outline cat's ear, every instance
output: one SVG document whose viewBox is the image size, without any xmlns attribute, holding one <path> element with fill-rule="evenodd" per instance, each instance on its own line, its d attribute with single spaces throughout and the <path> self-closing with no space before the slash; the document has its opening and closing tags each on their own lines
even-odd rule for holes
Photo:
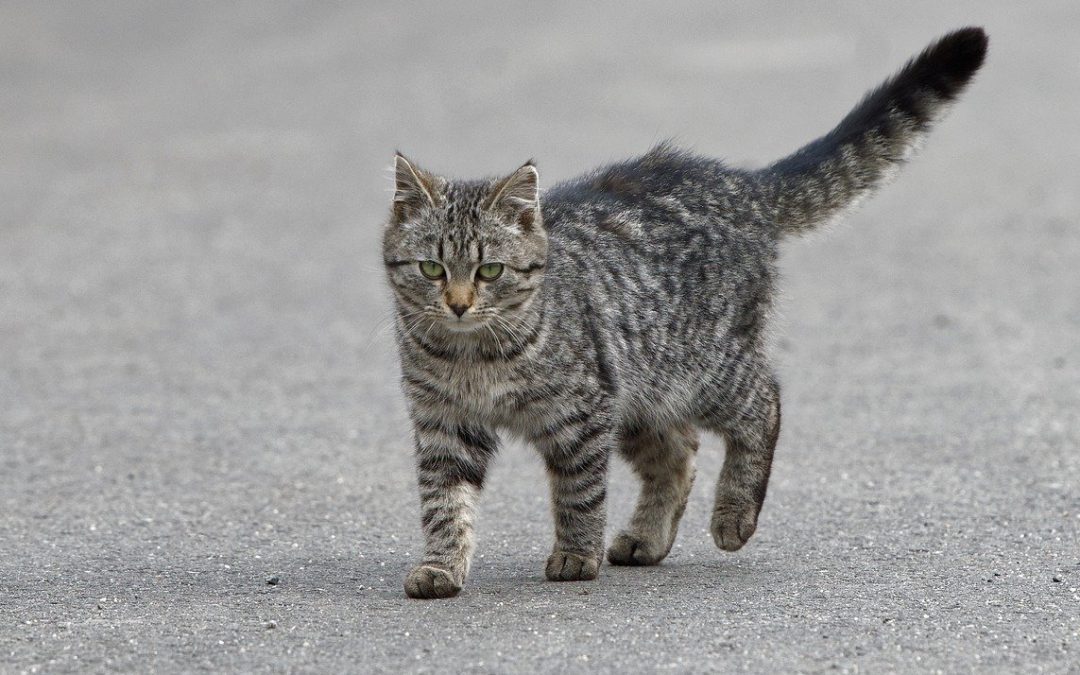
<svg viewBox="0 0 1080 675">
<path fill-rule="evenodd" d="M 539 205 L 538 172 L 531 160 L 510 175 L 496 182 L 492 189 L 491 194 L 484 204 L 484 208 L 510 217 L 525 233 L 539 225 Z"/>
<path fill-rule="evenodd" d="M 395 221 L 399 223 L 407 221 L 421 209 L 439 205 L 442 201 L 442 191 L 445 186 L 445 180 L 421 169 L 412 163 L 400 153 L 396 153 L 394 169 L 395 177 L 395 192 L 393 202 L 393 213 Z"/>
</svg>

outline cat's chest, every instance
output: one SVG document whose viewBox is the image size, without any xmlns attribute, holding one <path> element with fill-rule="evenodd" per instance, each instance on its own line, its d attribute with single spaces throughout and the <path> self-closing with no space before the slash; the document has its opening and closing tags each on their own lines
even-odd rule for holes
<svg viewBox="0 0 1080 675">
<path fill-rule="evenodd" d="M 487 420 L 492 423 L 502 423 L 507 416 L 512 414 L 513 402 L 519 399 L 522 391 L 526 389 L 531 378 L 519 368 L 511 364 L 497 362 L 493 363 L 450 363 L 430 375 L 438 378 L 440 387 L 447 393 L 447 403 L 466 416 Z"/>
</svg>

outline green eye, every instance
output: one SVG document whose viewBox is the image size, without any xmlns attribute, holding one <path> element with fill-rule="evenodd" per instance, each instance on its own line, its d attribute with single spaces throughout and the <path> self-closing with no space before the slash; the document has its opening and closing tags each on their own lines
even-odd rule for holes
<svg viewBox="0 0 1080 675">
<path fill-rule="evenodd" d="M 418 262 L 419 264 L 420 270 L 425 277 L 434 280 L 445 278 L 445 270 L 443 266 L 436 262 L 428 260 Z"/>
<path fill-rule="evenodd" d="M 498 278 L 502 274 L 504 267 L 502 263 L 487 263 L 479 267 L 477 271 L 477 275 L 481 280 L 488 281 L 492 281 Z"/>
</svg>

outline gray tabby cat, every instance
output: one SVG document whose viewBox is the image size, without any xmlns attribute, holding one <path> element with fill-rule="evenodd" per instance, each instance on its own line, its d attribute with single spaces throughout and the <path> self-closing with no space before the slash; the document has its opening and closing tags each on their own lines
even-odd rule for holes
<svg viewBox="0 0 1080 675">
<path fill-rule="evenodd" d="M 940 39 L 864 99 L 833 131 L 765 169 L 744 172 L 664 144 L 635 159 L 606 167 L 540 194 L 537 170 L 531 162 L 498 180 L 453 181 L 425 172 L 399 154 L 396 158 L 396 192 L 382 250 L 395 301 L 403 381 L 414 431 L 425 546 L 423 561 L 405 578 L 405 593 L 414 598 L 450 597 L 459 592 L 468 573 L 473 546 L 473 511 L 502 430 L 533 443 L 541 454 L 549 474 L 556 540 L 545 569 L 548 580 L 594 580 L 603 555 L 607 466 L 616 449 L 643 481 L 635 515 L 606 552 L 615 565 L 655 565 L 669 553 L 691 488 L 699 429 L 722 435 L 728 448 L 716 490 L 710 530 L 718 548 L 735 552 L 753 535 L 765 495 L 780 424 L 780 392 L 765 350 L 765 329 L 775 285 L 778 242 L 839 215 L 890 177 L 983 64 L 988 39 L 980 28 L 965 28 Z"/>
</svg>

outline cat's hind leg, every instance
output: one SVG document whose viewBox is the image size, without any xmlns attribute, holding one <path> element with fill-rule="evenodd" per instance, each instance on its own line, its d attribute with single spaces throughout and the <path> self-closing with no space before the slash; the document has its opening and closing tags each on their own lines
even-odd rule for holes
<svg viewBox="0 0 1080 675">
<path fill-rule="evenodd" d="M 627 527 L 616 536 L 607 552 L 608 561 L 615 565 L 655 565 L 667 556 L 674 542 L 680 519 L 684 511 L 694 478 L 694 456 L 698 446 L 698 433 L 690 424 L 661 429 L 627 430 L 622 434 L 620 451 L 641 480 L 641 490 L 634 513 Z"/>
<path fill-rule="evenodd" d="M 727 552 L 740 549 L 756 530 L 758 516 L 766 494 L 773 456 L 780 428 L 780 403 L 779 388 L 768 366 L 753 366 L 744 363 L 742 367 L 726 374 L 703 403 L 702 425 L 709 430 L 722 435 L 726 442 L 725 459 L 716 488 L 714 509 L 710 529 L 716 545 Z"/>
</svg>

